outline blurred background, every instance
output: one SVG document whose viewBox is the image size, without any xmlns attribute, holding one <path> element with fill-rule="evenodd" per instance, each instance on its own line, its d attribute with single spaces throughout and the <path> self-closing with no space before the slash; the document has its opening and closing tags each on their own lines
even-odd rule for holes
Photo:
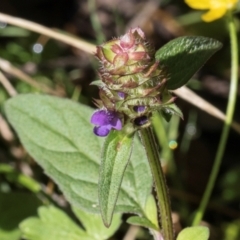
<svg viewBox="0 0 240 240">
<path fill-rule="evenodd" d="M 203 98 L 221 110 L 225 112 L 228 97 L 230 73 L 230 44 L 226 21 L 222 19 L 209 23 L 204 23 L 201 19 L 201 12 L 190 9 L 183 1 L 175 0 L 158 0 L 154 1 L 134 0 L 20 0 L 0 0 L 0 12 L 32 21 L 80 38 L 95 45 L 124 34 L 126 30 L 132 27 L 141 27 L 152 45 L 157 49 L 175 37 L 190 35 L 200 35 L 214 38 L 222 42 L 223 46 L 189 82 L 187 86 Z M 88 86 L 91 82 L 98 79 L 98 63 L 94 56 L 86 52 L 50 38 L 0 21 L 0 71 L 9 81 L 17 93 L 39 92 L 72 99 L 87 105 L 94 107 L 92 99 L 98 97 L 98 90 L 96 86 Z M 161 144 L 161 153 L 168 179 L 172 201 L 172 208 L 176 215 L 179 226 L 188 226 L 191 222 L 194 212 L 198 206 L 209 176 L 215 155 L 223 125 L 221 121 L 190 104 L 178 97 L 175 103 L 183 110 L 184 120 L 173 118 L 169 124 L 163 122 L 167 136 L 167 145 Z M 240 238 L 240 135 L 236 131 L 231 130 L 219 176 L 208 208 L 204 220 L 204 224 L 208 225 L 212 232 L 211 239 L 237 240 Z M 25 193 L 33 190 L 18 178 L 19 174 L 31 177 L 43 186 L 48 194 L 52 196 L 61 196 L 58 201 L 65 202 L 57 187 L 48 177 L 44 175 L 41 169 L 25 151 L 14 133 L 7 123 L 3 110 L 3 103 L 12 95 L 7 88 L 0 84 L 0 192 Z M 240 122 L 239 100 L 235 112 L 235 121 Z M 142 230 L 137 239 L 148 239 L 145 235 L 146 231 Z M 0 214 L 6 206 L 0 197 Z M 0 232 L 4 225 L 4 219 L 0 219 Z M 118 235 L 115 239 L 121 239 L 123 228 Z M 33 207 L 30 212 L 34 212 L 37 207 Z"/>
</svg>

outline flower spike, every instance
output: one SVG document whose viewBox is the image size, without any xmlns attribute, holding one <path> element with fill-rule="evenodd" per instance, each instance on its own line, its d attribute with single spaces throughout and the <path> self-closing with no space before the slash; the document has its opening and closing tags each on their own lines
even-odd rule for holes
<svg viewBox="0 0 240 240">
<path fill-rule="evenodd" d="M 153 111 L 157 111 L 165 108 L 172 96 L 165 87 L 168 77 L 165 66 L 162 66 L 160 62 L 155 59 L 155 53 L 152 47 L 146 41 L 144 32 L 139 28 L 134 28 L 129 30 L 126 34 L 117 39 L 109 41 L 97 47 L 96 57 L 100 60 L 101 65 L 99 70 L 100 80 L 94 83 L 99 87 L 100 104 L 98 100 L 96 105 L 104 107 L 96 112 L 92 115 L 91 123 L 95 124 L 94 133 L 98 136 L 107 136 L 112 129 L 121 130 L 123 127 L 125 131 L 129 132 L 129 128 L 132 128 L 131 132 L 138 130 L 140 128 L 148 127 L 151 123 L 150 119 Z"/>
</svg>

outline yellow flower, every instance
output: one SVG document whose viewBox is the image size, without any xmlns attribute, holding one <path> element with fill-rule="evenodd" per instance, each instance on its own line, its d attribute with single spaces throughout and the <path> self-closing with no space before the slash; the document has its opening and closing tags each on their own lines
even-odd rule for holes
<svg viewBox="0 0 240 240">
<path fill-rule="evenodd" d="M 208 12 L 202 15 L 202 17 L 203 21 L 208 22 L 210 22 L 220 18 L 224 16 L 228 10 L 232 10 L 236 5 L 238 1 L 239 0 L 185 0 L 185 3 L 189 5 L 190 7 L 194 9 L 205 10 L 209 10 Z"/>
</svg>

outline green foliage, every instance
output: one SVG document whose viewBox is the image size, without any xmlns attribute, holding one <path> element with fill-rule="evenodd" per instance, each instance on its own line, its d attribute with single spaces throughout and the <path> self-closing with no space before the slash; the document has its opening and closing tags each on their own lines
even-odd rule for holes
<svg viewBox="0 0 240 240">
<path fill-rule="evenodd" d="M 22 64 L 26 62 L 31 60 L 31 54 L 28 50 L 27 47 L 23 46 L 19 44 L 14 41 L 12 42 L 8 42 L 6 46 L 4 48 L 0 48 L 0 54 L 1 58 L 8 59 L 9 61 L 18 62 Z"/>
<path fill-rule="evenodd" d="M 158 50 L 155 55 L 155 58 L 161 62 L 159 63 L 166 67 L 167 72 L 169 75 L 169 79 L 167 82 L 167 87 L 170 91 L 178 88 L 186 84 L 189 80 L 203 65 L 213 54 L 221 48 L 222 44 L 218 41 L 214 39 L 203 37 L 195 36 L 189 36 L 187 37 L 180 37 L 173 40 L 169 42 Z"/>
<path fill-rule="evenodd" d="M 127 222 L 130 224 L 141 226 L 159 231 L 157 211 L 156 203 L 153 196 L 151 195 L 150 195 L 147 200 L 144 210 L 145 213 L 144 216 L 133 216 L 127 219 Z"/>
<path fill-rule="evenodd" d="M 158 222 L 158 212 L 155 199 L 154 198 L 152 195 L 150 195 L 147 200 L 145 207 L 145 212 L 146 216 L 149 220 L 150 221 L 154 224 L 156 229 L 159 229 Z"/>
<path fill-rule="evenodd" d="M 189 227 L 182 230 L 179 234 L 177 238 L 177 240 L 208 240 L 209 236 L 209 229 L 207 227 L 201 226 L 196 226 L 194 227 Z"/>
<path fill-rule="evenodd" d="M 80 228 L 62 211 L 52 206 L 48 207 L 39 207 L 38 212 L 39 217 L 32 217 L 25 220 L 20 224 L 20 228 L 23 234 L 23 237 L 28 240 L 44 240 L 48 239 L 55 240 L 93 240 L 92 236 L 89 236 L 85 231 Z"/>
<path fill-rule="evenodd" d="M 183 119 L 183 115 L 182 111 L 178 108 L 176 104 L 169 104 L 167 105 L 165 106 L 167 107 L 162 108 L 160 112 L 162 113 L 162 115 L 167 122 L 169 122 L 170 121 L 172 116 L 175 115 Z"/>
<path fill-rule="evenodd" d="M 22 232 L 24 239 L 31 240 L 44 240 L 48 239 L 55 240 L 101 240 L 108 239 L 112 235 L 113 235 L 118 228 L 121 222 L 119 214 L 113 216 L 113 223 L 110 228 L 106 228 L 103 224 L 101 218 L 99 214 L 90 214 L 82 211 L 78 209 L 73 209 L 76 215 L 82 223 L 85 229 L 80 228 L 76 223 L 72 221 L 68 215 L 61 210 L 53 206 L 48 207 L 39 207 L 38 212 L 39 217 L 31 217 L 25 220 L 20 224 L 20 228 Z"/>
<path fill-rule="evenodd" d="M 114 214 L 113 217 L 111 226 L 109 228 L 105 227 L 102 220 L 101 215 L 92 213 L 88 213 L 76 208 L 72 208 L 75 214 L 81 222 L 83 226 L 88 234 L 88 235 L 92 236 L 92 239 L 100 240 L 103 239 L 107 239 L 112 236 L 119 227 L 121 223 L 121 215 L 119 214 Z"/>
<path fill-rule="evenodd" d="M 0 173 L 6 174 L 5 175 L 8 181 L 15 182 L 25 187 L 31 191 L 34 192 L 39 192 L 41 189 L 41 185 L 33 179 L 30 177 L 18 172 L 11 166 L 7 164 L 0 164 Z"/>
<path fill-rule="evenodd" d="M 133 216 L 129 218 L 128 218 L 127 222 L 130 224 L 144 227 L 150 229 L 159 230 L 157 226 L 156 228 L 156 225 L 155 225 L 148 219 L 145 217 Z"/>
<path fill-rule="evenodd" d="M 91 134 L 88 120 L 90 117 L 91 110 L 86 107 L 79 107 L 79 105 L 70 101 L 56 98 L 38 95 L 21 95 L 8 101 L 6 105 L 6 112 L 10 121 L 16 129 L 22 142 L 28 151 L 44 169 L 58 184 L 70 202 L 80 207 L 86 208 L 92 211 L 96 211 L 97 198 L 98 164 L 100 145 L 100 139 Z"/>
<path fill-rule="evenodd" d="M 112 217 L 118 196 L 124 173 L 129 161 L 131 155 L 133 142 L 133 136 L 126 135 L 121 131 L 111 131 L 107 137 L 103 147 L 102 158 L 100 170 L 99 185 L 99 200 L 100 208 L 103 220 L 106 226 L 110 226 Z"/>
<path fill-rule="evenodd" d="M 221 181 L 221 188 L 223 189 L 221 193 L 221 199 L 227 202 L 235 201 L 239 201 L 240 197 L 239 187 L 240 177 L 240 168 L 239 166 L 235 166 L 230 169 L 229 170 L 226 174 L 222 176 Z"/>
<path fill-rule="evenodd" d="M 8 100 L 5 106 L 6 113 L 9 120 L 17 132 L 22 142 L 26 149 L 44 169 L 47 174 L 57 183 L 70 203 L 79 208 L 83 208 L 91 212 L 99 212 L 98 201 L 98 176 L 102 143 L 102 139 L 95 136 L 92 132 L 92 127 L 89 121 L 93 110 L 87 107 L 65 99 L 47 96 L 29 94 L 27 95 L 20 95 Z M 136 141 L 134 145 L 132 157 L 125 172 L 121 189 L 116 207 L 118 211 L 125 212 L 132 212 L 138 214 L 143 214 L 146 200 L 150 193 L 152 186 L 152 180 L 150 172 L 144 151 L 140 143 Z"/>
<path fill-rule="evenodd" d="M 31 34 L 30 33 L 28 30 L 21 28 L 12 26 L 8 26 L 3 29 L 0 28 L 0 36 L 3 37 L 27 37 Z"/>
<path fill-rule="evenodd" d="M 40 202 L 36 197 L 35 195 L 26 193 L 1 193 L 0 191 L 0 211 L 1 215 L 0 220 L 0 239 L 3 240 L 19 240 L 21 235 L 21 233 L 19 229 L 18 228 L 18 224 L 25 218 L 36 214 L 37 208 L 39 205 L 40 207 Z"/>
<path fill-rule="evenodd" d="M 239 219 L 232 222 L 223 224 L 224 232 L 225 232 L 224 236 L 224 240 L 239 240 L 240 238 L 240 227 L 239 229 L 240 224 L 240 220 Z"/>
</svg>

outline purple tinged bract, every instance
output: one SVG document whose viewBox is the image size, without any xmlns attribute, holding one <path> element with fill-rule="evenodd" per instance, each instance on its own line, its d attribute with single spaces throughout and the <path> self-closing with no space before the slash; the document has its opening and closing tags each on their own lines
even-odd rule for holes
<svg viewBox="0 0 240 240">
<path fill-rule="evenodd" d="M 124 99 L 126 94 L 123 92 L 118 92 L 118 96 L 122 99 Z"/>
<path fill-rule="evenodd" d="M 96 125 L 93 130 L 94 134 L 101 137 L 104 137 L 108 135 L 111 129 L 121 130 L 122 128 L 122 123 L 117 112 L 105 110 L 106 109 L 100 109 L 93 113 L 92 117 L 91 118 L 91 123 Z"/>
</svg>

